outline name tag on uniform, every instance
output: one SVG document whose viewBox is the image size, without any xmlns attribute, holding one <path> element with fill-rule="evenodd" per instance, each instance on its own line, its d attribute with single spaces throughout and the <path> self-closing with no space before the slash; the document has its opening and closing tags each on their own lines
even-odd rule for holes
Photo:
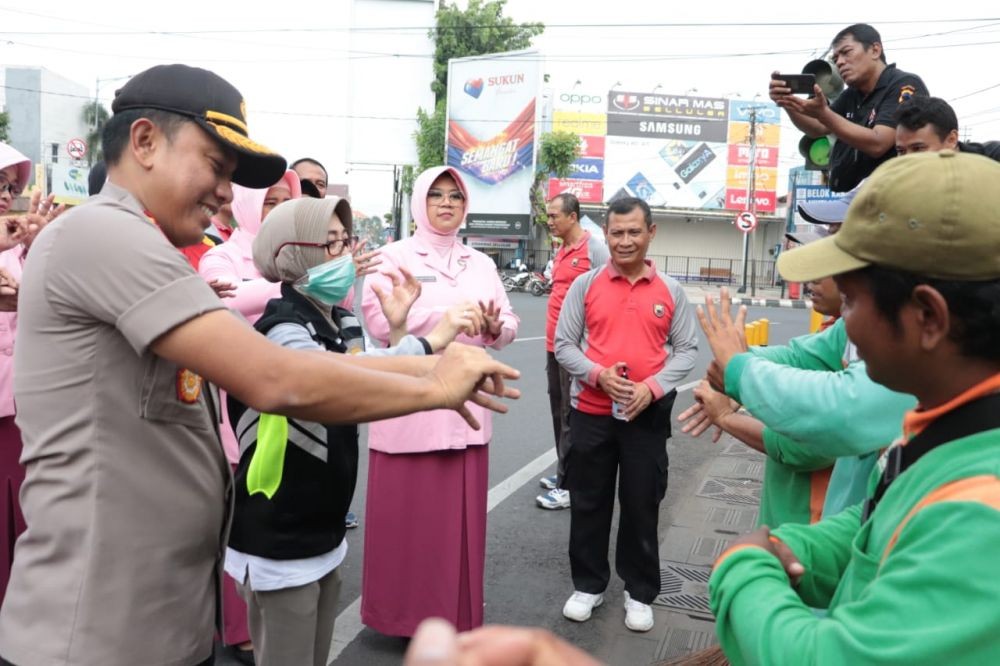
<svg viewBox="0 0 1000 666">
<path fill-rule="evenodd" d="M 425 276 L 414 276 L 418 282 L 437 282 L 437 276 L 433 275 L 427 275 Z"/>
</svg>

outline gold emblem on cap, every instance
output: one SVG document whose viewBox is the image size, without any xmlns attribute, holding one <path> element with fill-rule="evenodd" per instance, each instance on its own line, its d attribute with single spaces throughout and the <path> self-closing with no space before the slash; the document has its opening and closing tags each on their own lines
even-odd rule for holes
<svg viewBox="0 0 1000 666">
<path fill-rule="evenodd" d="M 247 119 L 246 104 L 245 99 L 241 99 L 240 106 L 240 111 L 242 119 L 245 123 Z"/>
</svg>

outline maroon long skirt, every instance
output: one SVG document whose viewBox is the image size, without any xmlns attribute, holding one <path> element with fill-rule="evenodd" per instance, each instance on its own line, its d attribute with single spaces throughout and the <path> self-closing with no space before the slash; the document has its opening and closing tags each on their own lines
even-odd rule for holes
<svg viewBox="0 0 1000 666">
<path fill-rule="evenodd" d="M 388 454 L 371 450 L 365 512 L 365 541 L 361 614 L 364 624 L 384 634 L 396 636 L 412 636 L 420 622 L 429 617 L 440 617 L 450 621 L 461 631 L 481 626 L 483 622 L 483 584 L 486 532 L 486 504 L 488 488 L 488 446 L 475 445 L 463 450 L 407 454 Z"/>
<path fill-rule="evenodd" d="M 223 577 L 222 602 L 223 634 L 221 638 L 224 645 L 238 645 L 251 641 L 248 623 L 248 610 L 245 602 L 237 589 L 236 583 L 229 575 L 224 573 Z M 234 472 L 236 466 L 232 465 Z"/>
<path fill-rule="evenodd" d="M 25 471 L 19 461 L 22 449 L 22 443 L 19 430 L 15 424 L 14 416 L 0 417 L 0 605 L 2 605 L 8 583 L 13 560 L 15 543 L 18 537 L 26 528 L 19 501 L 19 492 L 25 477 Z"/>
</svg>

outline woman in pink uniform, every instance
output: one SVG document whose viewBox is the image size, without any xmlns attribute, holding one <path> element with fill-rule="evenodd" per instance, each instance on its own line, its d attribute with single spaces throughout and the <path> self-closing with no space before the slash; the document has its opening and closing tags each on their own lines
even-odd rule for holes
<svg viewBox="0 0 1000 666">
<path fill-rule="evenodd" d="M 0 305 L 0 404 L 0 605 L 4 597 L 12 564 L 16 539 L 26 529 L 19 502 L 19 491 L 24 478 L 24 469 L 19 461 L 22 448 L 20 432 L 15 423 L 15 405 L 13 391 L 14 346 L 17 320 L 16 293 L 21 277 L 23 264 L 32 240 L 41 228 L 62 210 L 62 206 L 53 206 L 52 196 L 42 200 L 37 193 L 29 203 L 28 212 L 0 222 L 0 267 L 3 271 L 4 300 Z M 12 147 L 0 142 L 0 215 L 8 215 L 14 200 L 28 184 L 32 170 L 30 160 Z"/>
<path fill-rule="evenodd" d="M 485 409 L 466 403 L 482 427 L 473 431 L 458 414 L 440 410 L 371 423 L 368 438 L 370 454 L 367 494 L 362 606 L 362 621 L 370 627 L 387 635 L 412 636 L 419 622 L 428 617 L 444 617 L 463 631 L 483 624 L 483 578 L 485 555 L 488 446 L 491 436 L 491 419 Z M 519 321 L 513 311 L 490 257 L 459 242 L 457 233 L 468 211 L 468 192 L 457 170 L 438 166 L 421 173 L 414 185 L 411 208 L 416 225 L 415 236 L 383 247 L 381 257 L 387 274 L 404 267 L 421 282 L 422 293 L 409 312 L 407 327 L 413 335 L 424 336 L 451 306 L 464 302 L 477 323 L 457 341 L 500 350 L 515 338 Z M 362 307 L 369 336 L 385 345 L 390 330 L 371 286 L 392 289 L 387 276 L 375 273 L 364 285 Z"/>
</svg>

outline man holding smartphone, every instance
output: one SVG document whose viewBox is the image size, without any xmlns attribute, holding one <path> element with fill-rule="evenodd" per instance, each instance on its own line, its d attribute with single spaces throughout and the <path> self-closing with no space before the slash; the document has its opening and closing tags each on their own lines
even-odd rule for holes
<svg viewBox="0 0 1000 666">
<path fill-rule="evenodd" d="M 915 95 L 929 95 L 927 89 L 920 77 L 897 69 L 895 64 L 887 64 L 880 35 L 876 29 L 867 24 L 854 24 L 840 31 L 832 41 L 832 61 L 847 88 L 831 105 L 818 85 L 813 86 L 812 95 L 807 98 L 797 97 L 778 72 L 773 73 L 769 87 L 770 99 L 787 111 L 792 122 L 809 137 L 832 135 L 836 138 L 830 160 L 830 189 L 836 192 L 845 192 L 854 188 L 879 165 L 895 155 L 896 113 L 899 105 Z"/>
</svg>

